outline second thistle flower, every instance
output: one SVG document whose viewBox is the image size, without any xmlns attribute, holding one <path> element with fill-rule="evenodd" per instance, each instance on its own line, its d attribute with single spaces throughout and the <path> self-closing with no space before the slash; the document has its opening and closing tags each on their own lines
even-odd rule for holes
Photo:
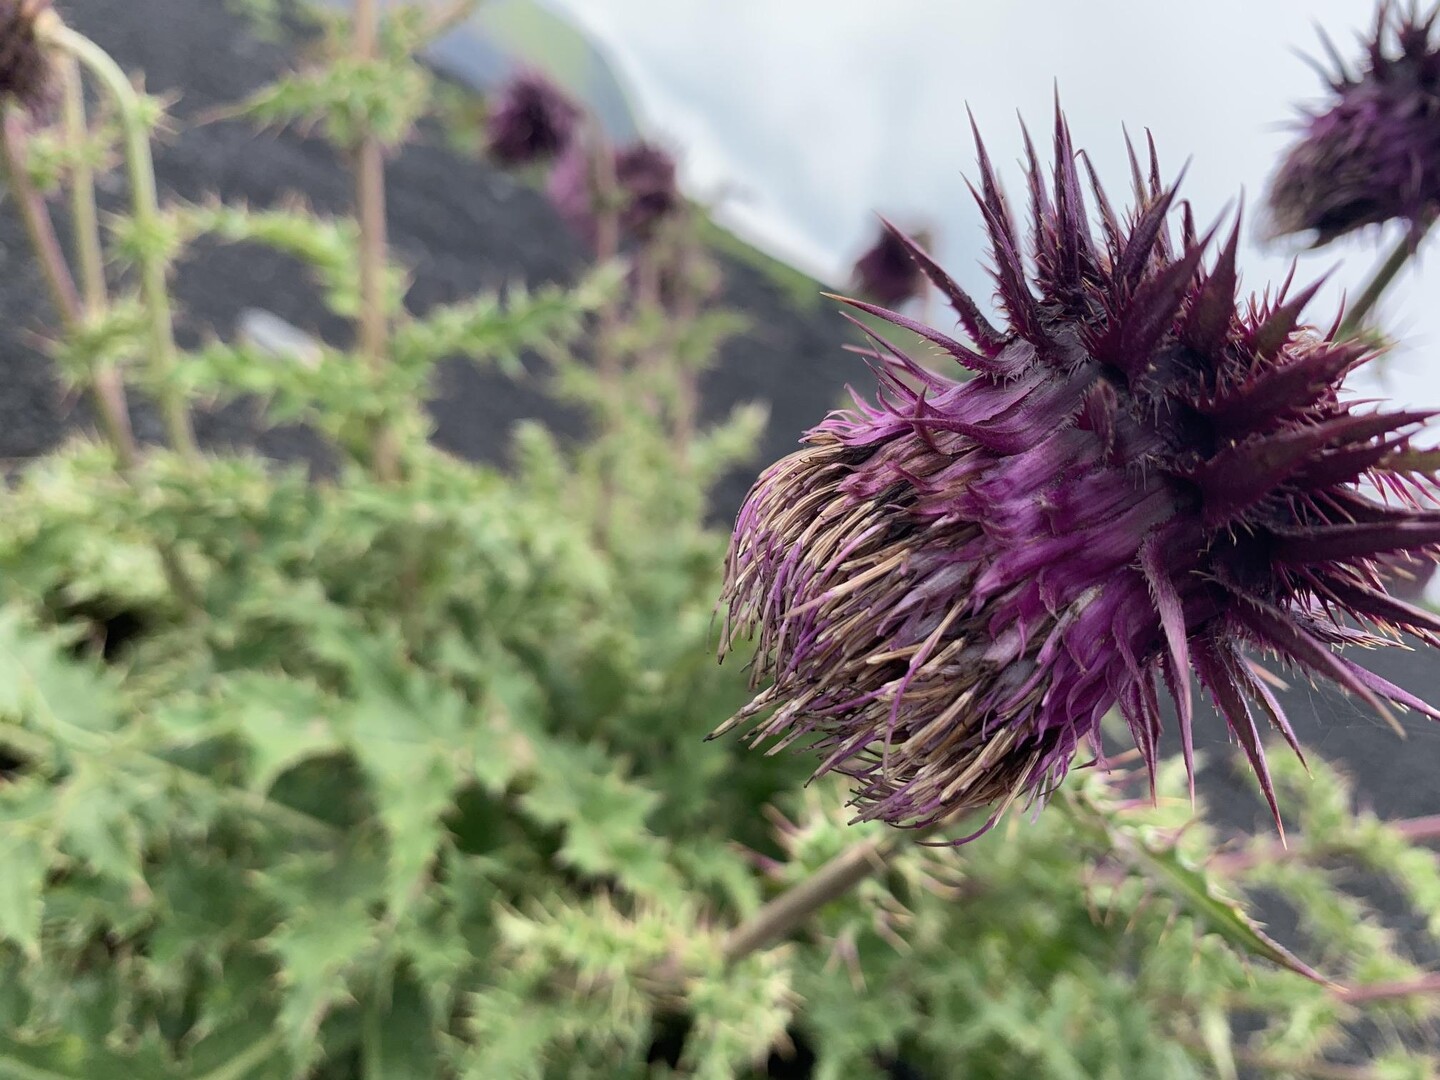
<svg viewBox="0 0 1440 1080">
<path fill-rule="evenodd" d="M 1317 332 L 1298 321 L 1313 288 L 1291 297 L 1237 300 L 1238 222 L 1207 269 L 1211 236 L 1197 236 L 1189 213 L 1162 184 L 1152 150 L 1148 180 L 1136 164 L 1136 210 L 1121 218 L 1095 183 L 1093 226 L 1068 129 L 1057 114 L 1052 188 L 1030 150 L 1029 187 L 1033 261 L 1027 266 L 1017 226 L 981 146 L 981 203 L 1006 327 L 995 327 L 919 246 L 897 237 L 956 311 L 970 343 L 869 303 L 850 303 L 927 338 L 974 375 L 965 383 L 938 376 L 878 340 L 879 395 L 829 417 L 807 435 L 808 446 L 763 473 L 740 510 L 726 570 L 727 644 L 757 634 L 756 677 L 771 683 L 734 720 L 762 739 L 818 752 L 819 770 L 851 776 L 860 817 L 922 827 L 971 808 L 997 814 L 1016 799 L 1041 798 L 1059 784 L 1110 708 L 1118 708 L 1153 774 L 1162 735 L 1161 687 L 1175 698 L 1181 748 L 1192 763 L 1192 675 L 1210 695 L 1274 805 L 1261 731 L 1273 726 L 1299 751 L 1285 713 L 1248 654 L 1331 681 L 1384 712 L 1390 702 L 1440 719 L 1440 712 L 1350 660 L 1341 646 L 1377 644 L 1402 631 L 1440 643 L 1440 618 L 1385 593 L 1380 558 L 1395 554 L 1433 555 L 1440 540 L 1440 489 L 1409 441 L 1430 413 L 1371 410 L 1341 397 L 1345 375 L 1374 356 L 1367 346 Z"/>
<path fill-rule="evenodd" d="M 1420 232 L 1440 209 L 1440 44 L 1434 32 L 1440 7 L 1422 19 L 1415 12 L 1399 13 L 1383 3 L 1360 65 L 1353 71 L 1337 57 L 1329 83 L 1332 94 L 1324 106 L 1305 115 L 1299 140 L 1289 149 L 1266 194 L 1272 234 L 1312 232 L 1320 245 L 1352 230 L 1398 218 Z"/>
</svg>

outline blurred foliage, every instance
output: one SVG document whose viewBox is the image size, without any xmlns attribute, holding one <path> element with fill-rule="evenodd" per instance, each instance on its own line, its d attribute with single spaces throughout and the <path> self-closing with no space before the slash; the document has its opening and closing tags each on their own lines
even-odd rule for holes
<svg viewBox="0 0 1440 1080">
<path fill-rule="evenodd" d="M 638 294 L 624 265 L 602 266 L 575 285 L 480 297 L 413 316 L 403 314 L 404 267 L 390 267 L 390 363 L 380 371 L 329 345 L 314 365 L 216 341 L 188 355 L 173 377 L 196 400 L 265 399 L 274 419 L 303 420 L 330 438 L 337 462 L 326 476 L 241 453 L 190 460 L 156 449 L 123 476 L 109 447 L 81 440 L 17 470 L 0 522 L 0 1077 L 375 1080 L 797 1075 L 805 1058 L 821 1080 L 924 1076 L 1088 1078 L 1329 1075 L 1360 1021 L 1385 1055 L 1354 1077 L 1433 1077 L 1434 1056 L 1412 1049 L 1436 1019 L 1436 997 L 1406 989 L 1422 974 L 1351 882 L 1353 865 L 1385 877 L 1440 932 L 1440 877 L 1433 854 L 1353 806 L 1344 780 L 1319 764 L 1312 778 L 1278 752 L 1276 776 L 1298 814 L 1289 850 L 1264 837 L 1224 844 L 1187 801 L 1180 767 L 1165 769 L 1154 805 L 1138 771 L 1079 771 L 1043 815 L 1015 816 L 970 847 L 908 845 L 780 944 L 734 956 L 730 934 L 772 898 L 884 829 L 849 825 L 844 792 L 829 781 L 808 786 L 803 755 L 770 757 L 703 737 L 747 698 L 744 670 L 714 664 L 713 607 L 726 537 L 705 523 L 708 490 L 750 453 L 764 414 L 746 407 L 711 428 L 695 424 L 695 381 L 740 322 L 712 305 L 717 283 L 685 220 L 632 258 L 669 273 L 671 302 Z M 517 426 L 508 472 L 464 463 L 429 446 L 422 400 L 437 362 L 455 354 L 547 384 L 590 419 L 590 435 L 570 443 L 531 423 Z M 357 315 L 358 227 L 295 207 L 258 208 L 173 205 L 155 241 L 178 266 L 198 238 L 267 245 L 307 264 L 334 313 Z M 109 241 L 121 288 L 111 306 L 55 346 L 62 370 L 79 384 L 101 362 L 145 382 L 142 304 L 123 288 L 129 224 L 117 217 Z M 376 117 L 333 107 L 374 82 L 334 63 L 303 94 L 262 96 L 261 118 L 310 118 L 344 142 Z M 1386 985 L 1364 1003 L 1312 978 L 1232 900 L 1255 894 L 1290 909 L 1300 928 L 1298 951 L 1334 983 Z M 382 483 L 367 468 L 377 422 L 398 438 L 403 480 Z M 197 594 L 176 593 L 174 560 Z"/>
</svg>

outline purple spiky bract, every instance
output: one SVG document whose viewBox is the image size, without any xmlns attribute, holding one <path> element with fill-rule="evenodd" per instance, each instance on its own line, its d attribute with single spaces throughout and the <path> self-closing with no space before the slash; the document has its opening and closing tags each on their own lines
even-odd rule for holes
<svg viewBox="0 0 1440 1080">
<path fill-rule="evenodd" d="M 1272 235 L 1312 232 L 1320 245 L 1357 228 L 1400 219 L 1418 236 L 1440 210 L 1440 41 L 1434 31 L 1440 7 L 1423 17 L 1414 8 L 1404 12 L 1382 3 L 1361 61 L 1353 71 L 1328 43 L 1334 70 L 1326 76 L 1331 93 L 1325 104 L 1304 114 L 1300 138 L 1288 149 L 1266 193 Z"/>
<path fill-rule="evenodd" d="M 910 248 L 888 224 L 882 224 L 879 234 L 863 254 L 857 259 L 852 272 L 852 279 L 859 297 L 889 308 L 898 308 L 921 295 L 926 280 L 920 266 L 910 254 Z M 928 241 L 922 233 L 916 233 L 914 239 L 922 246 L 928 246 Z"/>
<path fill-rule="evenodd" d="M 487 142 L 489 155 L 505 165 L 520 166 L 549 161 L 565 150 L 575 136 L 582 113 L 578 105 L 548 77 L 538 71 L 524 70 L 512 77 L 501 89 L 487 119 Z"/>
<path fill-rule="evenodd" d="M 1353 662 L 1339 647 L 1376 644 L 1404 631 L 1437 644 L 1440 618 L 1385 593 L 1378 559 L 1400 552 L 1434 557 L 1440 537 L 1432 456 L 1409 447 L 1427 412 L 1389 412 L 1345 401 L 1342 380 L 1376 352 L 1298 322 L 1315 289 L 1237 301 L 1238 219 L 1207 266 L 1212 234 L 1197 236 L 1189 210 L 1161 183 L 1152 143 L 1147 176 L 1133 155 L 1137 208 L 1122 220 L 1091 175 L 1093 224 L 1066 123 L 1056 109 L 1054 184 L 1047 186 L 1027 136 L 1033 255 L 1027 266 L 1010 208 L 978 138 L 982 209 L 1006 326 L 997 328 L 920 246 L 903 240 L 936 289 L 952 303 L 969 342 L 862 301 L 849 304 L 923 336 L 973 374 L 962 383 L 931 372 L 876 336 L 877 397 L 833 414 L 806 435 L 807 447 L 767 469 L 742 505 L 727 562 L 725 648 L 756 634 L 755 678 L 770 684 L 720 730 L 744 724 L 755 742 L 806 746 L 820 756 L 818 771 L 850 776 L 859 817 L 921 828 L 974 808 L 996 816 L 1016 799 L 1042 798 L 1061 781 L 1082 747 L 1097 746 L 1101 717 L 1118 707 L 1153 775 L 1161 744 L 1161 690 L 1174 697 L 1185 763 L 1193 768 L 1191 676 L 1210 694 L 1276 808 L 1261 732 L 1272 726 L 1299 752 L 1293 731 L 1254 657 L 1329 680 L 1384 712 L 1386 701 L 1440 719 L 1440 712 Z"/>
</svg>

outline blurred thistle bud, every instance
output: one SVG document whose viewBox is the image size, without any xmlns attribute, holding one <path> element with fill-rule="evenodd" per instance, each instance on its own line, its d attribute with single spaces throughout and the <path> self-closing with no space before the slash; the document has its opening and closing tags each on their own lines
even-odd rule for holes
<svg viewBox="0 0 1440 1080">
<path fill-rule="evenodd" d="M 1359 70 L 1353 71 L 1326 41 L 1336 71 L 1326 76 L 1332 95 L 1322 107 L 1304 114 L 1301 137 L 1287 152 L 1267 191 L 1268 233 L 1275 236 L 1311 231 L 1320 245 L 1354 229 L 1397 219 L 1407 222 L 1417 237 L 1440 208 L 1440 43 L 1431 39 L 1439 7 L 1422 19 L 1415 10 L 1399 14 L 1386 2 L 1381 6 Z"/>
<path fill-rule="evenodd" d="M 1261 731 L 1273 725 L 1299 754 L 1293 729 L 1249 651 L 1339 685 L 1388 717 L 1387 701 L 1440 719 L 1440 712 L 1342 655 L 1340 646 L 1384 644 L 1403 632 L 1440 644 L 1440 618 L 1386 593 L 1379 558 L 1402 553 L 1432 558 L 1440 548 L 1435 455 L 1408 449 L 1428 411 L 1384 412 L 1341 400 L 1343 378 L 1377 352 L 1298 323 L 1315 290 L 1237 302 L 1238 219 L 1214 260 L 1173 187 L 1163 187 L 1152 144 L 1147 180 L 1136 162 L 1137 209 L 1119 216 L 1090 176 L 1099 228 L 1093 230 L 1069 131 L 1057 108 L 1052 189 L 1026 136 L 1034 252 L 1028 268 L 1009 205 L 979 144 L 980 201 L 1007 326 L 997 329 L 923 250 L 896 234 L 964 325 L 968 344 L 910 318 L 858 300 L 851 305 L 922 336 L 974 373 L 962 383 L 934 374 L 877 337 L 871 357 L 881 383 L 878 397 L 832 415 L 807 434 L 808 446 L 766 470 L 739 512 L 726 568 L 724 649 L 757 632 L 755 678 L 771 684 L 720 730 L 744 724 L 751 738 L 818 752 L 818 772 L 850 776 L 859 817 L 919 828 L 977 808 L 995 818 L 1015 800 L 1041 800 L 1061 782 L 1081 748 L 1097 749 L 1101 717 L 1117 706 L 1154 778 L 1162 727 L 1159 685 L 1175 698 L 1181 748 L 1193 775 L 1192 672 L 1245 752 L 1279 821 Z"/>
<path fill-rule="evenodd" d="M 576 139 L 555 164 L 547 186 L 547 196 L 561 217 L 592 246 L 595 242 L 599 215 L 609 209 L 622 233 L 641 241 L 651 238 L 661 223 L 681 209 L 683 204 L 677 183 L 675 160 L 668 152 L 648 142 L 636 142 L 616 150 L 604 145 L 588 146 Z"/>
<path fill-rule="evenodd" d="M 11 102 L 26 110 L 35 110 L 44 104 L 52 81 L 52 65 L 38 33 L 40 20 L 50 12 L 50 0 L 0 0 L 0 101 Z"/>
<path fill-rule="evenodd" d="M 488 150 L 491 157 L 507 166 L 521 166 L 550 161 L 563 152 L 570 144 L 577 130 L 582 113 L 580 107 L 550 79 L 538 71 L 522 71 L 508 80 L 500 90 L 487 122 Z"/>
<path fill-rule="evenodd" d="M 852 274 L 852 282 L 859 296 L 889 308 L 898 308 L 921 295 L 925 286 L 925 278 L 920 266 L 911 256 L 909 247 L 898 238 L 898 233 L 887 224 L 883 223 L 872 245 L 856 261 Z M 932 241 L 924 230 L 913 233 L 914 244 L 927 249 Z"/>
<path fill-rule="evenodd" d="M 621 227 L 628 233 L 641 239 L 650 237 L 662 221 L 674 214 L 681 204 L 675 158 L 665 150 L 651 143 L 639 141 L 616 150 L 614 173 L 621 200 Z"/>
</svg>

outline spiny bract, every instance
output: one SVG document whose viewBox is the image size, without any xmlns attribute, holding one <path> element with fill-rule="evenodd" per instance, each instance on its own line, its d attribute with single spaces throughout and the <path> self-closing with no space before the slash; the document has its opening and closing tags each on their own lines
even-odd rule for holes
<svg viewBox="0 0 1440 1080">
<path fill-rule="evenodd" d="M 1303 116 L 1301 137 L 1287 152 L 1267 192 L 1270 232 L 1275 235 L 1312 231 L 1320 245 L 1356 228 L 1401 219 L 1418 235 L 1440 209 L 1440 41 L 1431 40 L 1440 7 L 1423 17 L 1414 9 L 1402 14 L 1382 3 L 1358 73 L 1353 72 L 1326 41 L 1335 70 L 1326 77 L 1333 95 L 1324 106 Z"/>
<path fill-rule="evenodd" d="M 818 770 L 851 776 L 859 817 L 922 828 L 974 807 L 998 814 L 1019 797 L 1043 797 L 1061 780 L 1108 710 L 1117 705 L 1153 775 L 1162 729 L 1159 683 L 1174 695 L 1185 762 L 1192 766 L 1191 672 L 1213 698 L 1275 807 L 1260 731 L 1271 724 L 1300 752 L 1290 725 L 1249 650 L 1334 682 L 1384 712 L 1383 698 L 1440 719 L 1440 712 L 1351 661 L 1337 647 L 1376 643 L 1401 630 L 1436 644 L 1440 618 L 1385 594 L 1375 560 L 1388 552 L 1434 552 L 1440 533 L 1430 458 L 1408 443 L 1429 412 L 1389 412 L 1343 402 L 1342 379 L 1375 352 L 1297 323 L 1315 288 L 1236 304 L 1239 220 L 1209 268 L 1189 210 L 1161 183 L 1152 142 L 1147 179 L 1132 154 L 1138 205 L 1131 218 L 1118 218 L 1091 172 L 1099 235 L 1091 223 L 1068 129 L 1057 109 L 1053 192 L 1027 139 L 1034 259 L 1028 274 L 1013 217 L 978 137 L 982 208 L 1007 327 L 999 330 L 917 244 L 909 252 L 956 311 L 971 344 L 862 301 L 850 304 L 923 336 L 974 374 L 963 383 L 929 372 L 877 337 L 873 359 L 881 382 L 877 399 L 831 415 L 807 435 L 808 446 L 762 474 L 740 511 L 727 564 L 725 650 L 758 629 L 756 676 L 773 682 L 725 726 L 752 724 L 752 739 L 809 745 L 823 756 Z"/>
</svg>

